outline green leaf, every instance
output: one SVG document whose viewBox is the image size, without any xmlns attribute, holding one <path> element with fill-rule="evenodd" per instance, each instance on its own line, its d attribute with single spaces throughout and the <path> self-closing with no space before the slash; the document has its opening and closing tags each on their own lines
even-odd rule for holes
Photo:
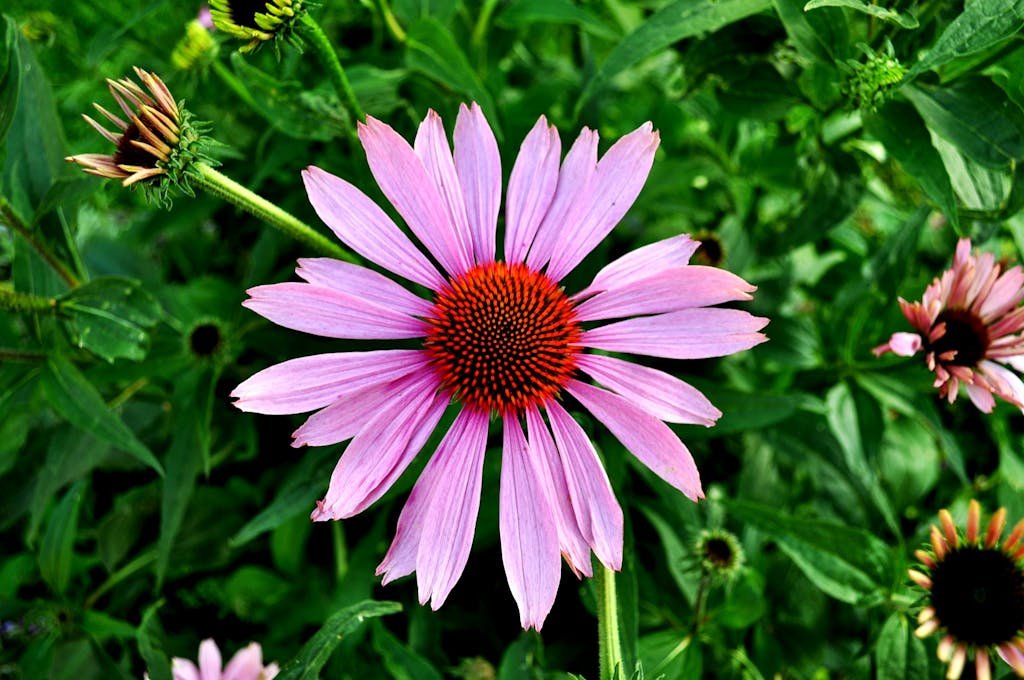
<svg viewBox="0 0 1024 680">
<path fill-rule="evenodd" d="M 139 648 L 139 652 L 145 663 L 150 680 L 172 680 L 171 663 L 159 642 L 159 623 L 156 617 L 156 612 L 163 603 L 162 599 L 146 609 L 136 633 L 136 640 Z"/>
<path fill-rule="evenodd" d="M 908 12 L 901 12 L 869 3 L 864 0 L 810 0 L 804 7 L 805 11 L 826 7 L 846 7 L 886 21 L 890 21 L 904 28 L 910 29 L 918 27 L 919 23 L 916 17 Z"/>
<path fill-rule="evenodd" d="M 1017 33 L 1024 25 L 1024 0 L 975 0 L 965 3 L 964 11 L 948 25 L 925 56 L 909 71 L 908 78 L 913 78 L 925 71 L 937 68 L 955 59 L 981 51 Z"/>
<path fill-rule="evenodd" d="M 679 631 L 667 630 L 646 635 L 640 638 L 639 644 L 641 661 L 649 676 L 655 678 L 662 674 L 669 678 L 702 678 L 702 662 L 700 644 L 690 635 Z"/>
<path fill-rule="evenodd" d="M 467 97 L 478 102 L 488 116 L 488 120 L 495 129 L 495 134 L 500 137 L 493 100 L 483 83 L 471 66 L 466 55 L 448 28 L 434 18 L 423 18 L 409 27 L 405 57 L 406 65 L 409 69 L 423 74 Z"/>
<path fill-rule="evenodd" d="M 5 124 L 9 126 L 5 140 L 6 154 L 0 178 L 0 190 L 13 204 L 17 212 L 24 216 L 32 215 L 65 166 L 66 146 L 51 87 L 28 41 L 17 30 L 16 47 L 18 54 L 17 61 L 20 65 L 20 87 L 13 115 Z M 5 113 L 0 115 L 5 120 L 10 113 Z"/>
<path fill-rule="evenodd" d="M 106 406 L 101 395 L 82 373 L 66 358 L 56 354 L 48 360 L 42 373 L 40 382 L 46 399 L 58 414 L 75 426 L 130 454 L 162 475 L 163 469 L 150 450 L 140 442 L 119 417 Z"/>
<path fill-rule="evenodd" d="M 983 78 L 963 79 L 946 88 L 909 85 L 900 89 L 913 104 L 932 131 L 948 140 L 967 156 L 988 167 L 1005 168 L 1010 161 L 1024 159 L 1024 114 L 997 85 Z"/>
<path fill-rule="evenodd" d="M 326 88 L 306 92 L 297 82 L 283 82 L 248 63 L 241 53 L 234 51 L 231 55 L 232 67 L 245 88 L 250 94 L 248 104 L 280 132 L 296 139 L 326 141 L 343 135 L 352 124 L 343 107 L 339 105 L 336 96 Z"/>
<path fill-rule="evenodd" d="M 498 680 L 534 680 L 541 673 L 537 667 L 540 644 L 540 638 L 536 633 L 524 632 L 512 643 L 508 646 L 502 656 L 498 670 Z"/>
<path fill-rule="evenodd" d="M 400 641 L 393 635 L 378 621 L 374 621 L 371 627 L 373 647 L 383 659 L 384 665 L 393 680 L 442 680 L 441 674 L 425 659 Z"/>
<path fill-rule="evenodd" d="M 156 566 L 157 582 L 162 583 L 169 565 L 174 542 L 185 516 L 195 485 L 195 480 L 209 457 L 209 428 L 213 385 L 216 381 L 216 372 L 201 366 L 188 373 L 176 384 L 172 402 L 175 426 L 172 441 L 166 456 L 166 474 L 163 480 L 160 529 Z"/>
<path fill-rule="evenodd" d="M 17 43 L 18 30 L 17 25 L 10 17 L 3 16 L 5 30 L 3 46 L 0 50 L 0 143 L 4 140 L 13 120 L 19 95 L 21 78 L 21 66 Z"/>
<path fill-rule="evenodd" d="M 864 122 L 866 130 L 886 147 L 887 152 L 916 180 L 925 194 L 947 217 L 955 230 L 960 234 L 960 226 L 955 197 L 949 176 L 938 152 L 933 145 L 924 122 L 913 107 L 901 101 L 890 101 L 874 114 L 865 116 Z"/>
<path fill-rule="evenodd" d="M 161 319 L 162 313 L 160 305 L 139 282 L 119 277 L 100 277 L 71 290 L 58 301 L 58 312 L 63 316 L 65 329 L 76 346 L 87 349 L 110 363 L 119 357 L 139 361 L 145 357 L 149 343 L 148 329 Z"/>
<path fill-rule="evenodd" d="M 748 501 L 735 500 L 726 502 L 731 516 L 765 533 L 801 570 L 809 580 L 825 593 L 844 602 L 866 606 L 880 602 L 891 585 L 893 570 L 889 548 L 871 533 L 837 523 L 784 514 L 773 506 Z"/>
<path fill-rule="evenodd" d="M 888 618 L 882 628 L 875 648 L 876 678 L 880 680 L 924 680 L 929 677 L 928 659 L 923 642 L 913 634 L 906 618 L 901 612 L 895 612 Z"/>
<path fill-rule="evenodd" d="M 614 39 L 618 37 L 615 31 L 610 28 L 594 14 L 569 0 L 513 0 L 497 18 L 496 23 L 501 26 L 515 28 L 527 27 L 535 23 L 571 24 L 603 38 Z"/>
<path fill-rule="evenodd" d="M 843 11 L 837 8 L 825 8 L 812 14 L 807 14 L 802 7 L 803 0 L 773 0 L 774 7 L 791 41 L 805 57 L 823 65 L 829 64 L 845 55 L 849 43 L 848 29 Z"/>
<path fill-rule="evenodd" d="M 315 500 L 323 494 L 325 489 L 325 481 L 336 463 L 338 454 L 336 450 L 328 447 L 320 447 L 312 450 L 304 456 L 283 484 L 272 502 L 248 522 L 231 538 L 229 545 L 233 548 L 237 548 L 265 532 L 276 528 L 288 520 L 301 515 L 308 515 L 314 505 Z"/>
<path fill-rule="evenodd" d="M 43 536 L 38 557 L 40 574 L 44 581 L 58 594 L 62 594 L 66 591 L 70 577 L 74 542 L 77 527 L 79 510 L 84 494 L 84 481 L 78 481 L 69 489 L 52 514 Z"/>
<path fill-rule="evenodd" d="M 616 46 L 595 75 L 585 88 L 580 101 L 584 101 L 608 80 L 628 68 L 668 46 L 683 39 L 714 32 L 730 24 L 770 8 L 772 0 L 676 0 L 661 9 L 647 19 Z"/>
<path fill-rule="evenodd" d="M 898 290 L 907 272 L 907 262 L 911 261 L 917 249 L 917 245 L 927 220 L 930 210 L 923 206 L 913 212 L 894 234 L 889 237 L 870 260 L 868 267 L 868 275 L 873 285 L 885 295 L 889 295 L 894 291 Z"/>
<path fill-rule="evenodd" d="M 337 612 L 328 619 L 321 628 L 302 648 L 296 656 L 282 667 L 280 673 L 276 676 L 278 680 L 315 680 L 337 646 L 344 637 L 354 632 L 368 619 L 375 618 L 400 611 L 402 606 L 395 602 L 367 600 Z"/>
</svg>

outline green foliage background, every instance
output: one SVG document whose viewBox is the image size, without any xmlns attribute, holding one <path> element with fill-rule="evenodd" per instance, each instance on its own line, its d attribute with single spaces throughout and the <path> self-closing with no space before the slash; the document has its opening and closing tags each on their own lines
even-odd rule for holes
<svg viewBox="0 0 1024 680">
<path fill-rule="evenodd" d="M 399 42 L 381 19 L 380 2 L 324 0 L 313 12 L 334 43 L 365 109 L 410 137 L 429 107 L 453 124 L 459 102 L 480 101 L 498 135 L 506 176 L 522 138 L 541 113 L 558 126 L 566 144 L 583 124 L 598 129 L 606 143 L 651 119 L 663 142 L 646 188 L 623 222 L 566 284 L 572 290 L 614 255 L 681 232 L 707 241 L 703 256 L 760 286 L 749 311 L 771 318 L 768 344 L 720 361 L 654 362 L 698 385 L 725 414 L 715 428 L 677 427 L 700 466 L 709 499 L 695 506 L 634 462 L 605 430 L 587 421 L 627 516 L 627 560 L 617 586 L 626 665 L 641 661 L 647 677 L 939 677 L 933 642 L 912 637 L 919 596 L 903 575 L 936 510 L 949 506 L 960 518 L 971 496 L 1024 517 L 1024 425 L 1017 410 L 1004 404 L 985 417 L 964 398 L 951 406 L 936 399 L 921 360 L 874 359 L 869 350 L 906 326 L 895 298 L 915 299 L 949 261 L 958 234 L 1012 261 L 1024 251 L 1022 160 L 1024 156 L 1024 2 L 1017 0 L 867 2 L 863 0 L 509 0 L 394 0 L 392 10 L 408 37 Z M 255 371 L 286 358 L 359 346 L 279 329 L 240 307 L 246 287 L 288 279 L 304 248 L 211 196 L 179 197 L 168 211 L 114 182 L 84 177 L 62 157 L 107 148 L 78 115 L 111 102 L 103 84 L 137 65 L 160 75 L 197 118 L 211 122 L 223 172 L 321 229 L 298 177 L 312 163 L 354 183 L 386 206 L 348 132 L 352 127 L 315 57 L 285 45 L 242 56 L 223 34 L 214 60 L 182 71 L 170 57 L 199 6 L 180 2 L 6 2 L 0 63 L 0 207 L 27 224 L 27 233 L 0 227 L 0 289 L 61 298 L 61 310 L 0 313 L 0 677 L 37 678 L 167 678 L 169 656 L 195 657 L 200 639 L 213 636 L 227 655 L 254 639 L 294 677 L 598 678 L 595 588 L 565 571 L 557 603 L 541 634 L 523 634 L 502 574 L 497 533 L 498 441 L 487 457 L 480 520 L 467 572 L 439 613 L 418 605 L 410 578 L 384 589 L 373 574 L 425 454 L 382 501 L 352 521 L 313 525 L 308 519 L 342 448 L 292 450 L 288 436 L 302 418 L 245 415 L 229 405 L 228 392 Z M 739 536 L 747 559 L 735 579 L 714 586 L 695 626 L 700 571 L 692 548 L 701 530 L 720 526 Z M 43 243 L 82 284 L 72 292 L 31 244 Z M 213 353 L 196 353 L 197 326 L 221 338 Z"/>
</svg>

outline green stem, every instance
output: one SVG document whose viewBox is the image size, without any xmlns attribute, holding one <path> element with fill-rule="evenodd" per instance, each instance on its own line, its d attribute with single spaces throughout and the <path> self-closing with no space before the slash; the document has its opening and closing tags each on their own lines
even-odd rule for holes
<svg viewBox="0 0 1024 680">
<path fill-rule="evenodd" d="M 120 569 L 109 576 L 106 581 L 87 597 L 84 603 L 84 609 L 91 609 L 101 596 L 124 580 L 155 561 L 157 554 L 156 549 L 151 549 L 143 553 Z"/>
<path fill-rule="evenodd" d="M 626 670 L 623 666 L 623 656 L 621 644 L 621 634 L 619 628 L 619 610 L 614 571 L 602 564 L 595 573 L 596 586 L 598 591 L 597 604 L 599 643 L 600 680 L 616 680 L 624 677 Z"/>
<path fill-rule="evenodd" d="M 56 298 L 50 298 L 19 292 L 9 288 L 0 288 L 0 309 L 21 313 L 44 312 L 54 312 L 58 306 Z"/>
<path fill-rule="evenodd" d="M 471 43 L 474 48 L 479 49 L 483 44 L 487 31 L 491 17 L 498 3 L 498 0 L 485 0 L 478 17 L 471 36 Z"/>
<path fill-rule="evenodd" d="M 705 608 L 710 581 L 709 576 L 705 573 L 701 578 L 695 600 L 694 609 L 693 634 L 695 638 L 703 622 Z"/>
<path fill-rule="evenodd" d="M 346 542 L 341 522 L 336 521 L 331 523 L 333 544 L 336 569 L 336 579 L 339 584 L 345 577 L 348 570 L 348 555 Z"/>
<path fill-rule="evenodd" d="M 230 69 L 222 62 L 215 59 L 212 63 L 213 70 L 226 86 L 236 94 L 249 109 L 259 112 L 260 108 L 256 103 L 252 96 L 246 88 Z"/>
<path fill-rule="evenodd" d="M 308 12 L 303 12 L 300 16 L 300 20 L 305 29 L 303 37 L 316 53 L 327 70 L 334 88 L 353 121 L 361 121 L 365 119 L 365 115 L 348 80 L 337 54 L 324 31 Z"/>
<path fill-rule="evenodd" d="M 35 363 L 47 360 L 47 355 L 42 352 L 28 351 L 4 348 L 0 348 L 0 363 L 5 362 Z"/>
<path fill-rule="evenodd" d="M 216 196 L 229 202 L 277 228 L 288 235 L 328 256 L 354 262 L 353 256 L 318 232 L 282 209 L 217 171 L 205 163 L 197 162 L 192 165 L 198 173 L 190 176 L 200 187 Z"/>
<path fill-rule="evenodd" d="M 384 22 L 394 38 L 398 43 L 404 44 L 407 38 L 407 34 L 402 27 L 393 13 L 387 1 L 388 0 L 378 0 L 378 7 Z"/>
<path fill-rule="evenodd" d="M 27 224 L 17 213 L 14 208 L 5 197 L 0 196 L 0 221 L 18 233 L 65 282 L 69 287 L 73 288 L 79 285 L 79 280 L 46 246 L 43 242 L 38 239 Z"/>
</svg>

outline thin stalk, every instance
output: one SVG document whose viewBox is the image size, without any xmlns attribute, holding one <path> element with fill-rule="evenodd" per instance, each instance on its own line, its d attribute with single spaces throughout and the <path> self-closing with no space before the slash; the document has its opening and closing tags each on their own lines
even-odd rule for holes
<svg viewBox="0 0 1024 680">
<path fill-rule="evenodd" d="M 58 299 L 39 296 L 28 293 L 19 292 L 9 288 L 0 288 L 0 308 L 17 313 L 50 312 L 56 311 Z"/>
<path fill-rule="evenodd" d="M 624 677 L 626 670 L 623 666 L 621 635 L 619 627 L 619 609 L 615 578 L 615 572 L 601 564 L 595 574 L 596 586 L 598 591 L 597 604 L 599 644 L 600 680 L 614 680 Z"/>
<path fill-rule="evenodd" d="M 353 262 L 355 258 L 342 248 L 287 212 L 214 169 L 205 163 L 198 162 L 193 165 L 197 173 L 191 176 L 197 185 L 214 195 L 227 201 L 275 227 L 288 235 L 328 256 Z"/>
<path fill-rule="evenodd" d="M 710 582 L 710 577 L 705 572 L 702 576 L 695 599 L 694 609 L 693 632 L 695 638 L 703 622 L 705 608 Z"/>
<path fill-rule="evenodd" d="M 331 523 L 333 544 L 336 569 L 336 579 L 339 584 L 344 579 L 347 574 L 348 568 L 348 556 L 347 547 L 341 522 L 336 521 Z"/>
<path fill-rule="evenodd" d="M 471 44 L 475 49 L 479 49 L 483 44 L 489 25 L 490 19 L 498 3 L 498 0 L 485 0 L 473 29 L 471 37 Z"/>
<path fill-rule="evenodd" d="M 316 53 L 327 71 L 333 85 L 342 103 L 346 108 L 350 117 L 354 121 L 361 121 L 365 119 L 365 115 L 350 84 L 336 52 L 326 34 L 321 27 L 311 16 L 307 11 L 300 14 L 300 21 L 305 29 L 302 33 L 303 37 Z"/>
<path fill-rule="evenodd" d="M 124 404 L 136 393 L 147 385 L 149 381 L 145 376 L 136 380 L 129 385 L 119 394 L 108 403 L 109 408 L 115 410 Z"/>
<path fill-rule="evenodd" d="M 244 104 L 254 111 L 259 111 L 259 107 L 247 89 L 235 75 L 224 63 L 219 60 L 214 60 L 212 63 L 213 70 L 226 86 L 235 93 Z"/>
<path fill-rule="evenodd" d="M 156 560 L 157 553 L 155 549 L 151 549 L 143 553 L 120 569 L 109 576 L 103 584 L 102 584 L 85 599 L 84 606 L 85 609 L 91 609 L 101 596 L 124 580 L 149 565 Z"/>
<path fill-rule="evenodd" d="M 55 255 L 45 244 L 37 238 L 28 225 L 17 213 L 13 207 L 4 196 L 0 196 L 0 220 L 20 235 L 58 275 L 69 287 L 73 288 L 79 286 L 79 279 Z"/>
<path fill-rule="evenodd" d="M 35 363 L 47 360 L 47 355 L 42 352 L 20 350 L 4 348 L 0 348 L 0 363 L 7 362 Z"/>
<path fill-rule="evenodd" d="M 399 43 L 404 44 L 407 38 L 407 35 L 390 8 L 387 0 L 378 0 L 378 8 L 385 24 L 395 40 Z"/>
</svg>

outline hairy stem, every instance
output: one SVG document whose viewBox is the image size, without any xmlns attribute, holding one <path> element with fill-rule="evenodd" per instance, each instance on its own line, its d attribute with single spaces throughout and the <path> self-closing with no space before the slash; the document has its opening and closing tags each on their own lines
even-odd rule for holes
<svg viewBox="0 0 1024 680">
<path fill-rule="evenodd" d="M 626 670 L 623 666 L 623 657 L 621 635 L 619 624 L 619 606 L 614 572 L 602 564 L 595 573 L 596 586 L 598 591 L 597 604 L 599 644 L 600 680 L 615 680 L 624 677 Z"/>
<path fill-rule="evenodd" d="M 194 164 L 197 174 L 192 176 L 195 183 L 205 190 L 248 212 L 301 242 L 328 256 L 354 262 L 355 258 L 339 246 L 292 215 L 204 163 L 199 162 Z"/>
<path fill-rule="evenodd" d="M 27 293 L 19 292 L 9 288 L 0 287 L 0 308 L 17 313 L 52 312 L 56 310 L 58 299 L 39 296 Z"/>
<path fill-rule="evenodd" d="M 365 119 L 365 115 L 359 103 L 337 55 L 326 34 L 317 22 L 306 12 L 301 14 L 300 20 L 305 30 L 302 33 L 303 37 L 316 53 L 327 71 L 332 83 L 342 103 L 353 121 L 361 121 Z"/>
</svg>

